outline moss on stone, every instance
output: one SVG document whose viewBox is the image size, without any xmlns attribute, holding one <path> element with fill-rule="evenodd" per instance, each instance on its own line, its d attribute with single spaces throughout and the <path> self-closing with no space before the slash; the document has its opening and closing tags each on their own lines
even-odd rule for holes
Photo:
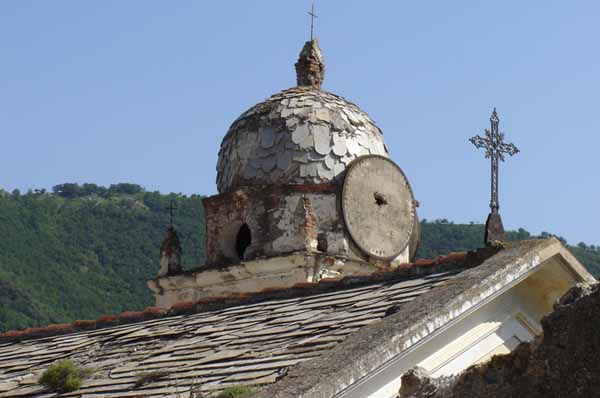
<svg viewBox="0 0 600 398">
<path fill-rule="evenodd" d="M 216 398 L 250 398 L 255 394 L 255 390 L 249 387 L 245 386 L 234 386 L 224 389 Z"/>
</svg>

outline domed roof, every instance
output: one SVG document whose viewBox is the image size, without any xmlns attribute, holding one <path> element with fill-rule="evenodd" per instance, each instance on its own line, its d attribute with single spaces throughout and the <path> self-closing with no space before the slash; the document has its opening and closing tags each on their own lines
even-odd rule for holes
<svg viewBox="0 0 600 398">
<path fill-rule="evenodd" d="M 314 40 L 305 44 L 296 67 L 299 86 L 278 93 L 251 108 L 234 121 L 222 142 L 217 167 L 217 187 L 220 194 L 243 186 L 258 185 L 314 184 L 335 182 L 352 160 L 362 155 L 373 154 L 387 156 L 387 149 L 384 144 L 381 131 L 364 111 L 354 104 L 339 96 L 320 89 L 324 70 L 318 44 Z"/>
</svg>

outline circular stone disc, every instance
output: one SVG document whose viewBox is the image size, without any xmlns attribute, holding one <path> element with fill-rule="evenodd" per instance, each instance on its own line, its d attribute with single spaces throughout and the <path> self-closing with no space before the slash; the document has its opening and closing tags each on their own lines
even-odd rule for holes
<svg viewBox="0 0 600 398">
<path fill-rule="evenodd" d="M 408 181 L 401 169 L 391 160 L 382 156 L 374 155 L 367 155 L 358 158 L 349 165 L 343 184 L 341 203 L 342 211 L 346 227 L 356 245 L 364 252 L 372 257 L 388 260 L 397 257 L 408 245 L 415 225 L 414 221 L 416 216 L 414 198 Z"/>
</svg>

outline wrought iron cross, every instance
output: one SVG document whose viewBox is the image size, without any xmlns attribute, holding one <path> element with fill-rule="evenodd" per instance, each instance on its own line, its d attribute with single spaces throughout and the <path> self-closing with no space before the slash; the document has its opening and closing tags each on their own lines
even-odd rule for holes
<svg viewBox="0 0 600 398">
<path fill-rule="evenodd" d="M 307 13 L 311 16 L 311 37 L 310 35 L 311 41 L 313 40 L 314 24 L 314 18 L 315 18 L 319 17 L 314 13 L 314 2 L 313 2 L 311 7 L 311 11 Z"/>
<path fill-rule="evenodd" d="M 171 229 L 173 227 L 173 223 L 174 211 L 178 209 L 177 208 L 175 205 L 173 199 L 172 201 L 171 199 L 170 204 L 166 209 L 169 211 L 170 217 L 170 225 Z"/>
<path fill-rule="evenodd" d="M 491 130 L 485 129 L 485 138 L 478 135 L 469 139 L 476 147 L 485 149 L 485 157 L 491 159 L 491 196 L 490 207 L 492 213 L 498 213 L 499 208 L 498 187 L 498 178 L 499 160 L 504 161 L 504 153 L 512 156 L 519 153 L 519 149 L 513 144 L 504 142 L 504 133 L 499 132 L 499 118 L 495 107 L 490 118 L 491 126 Z"/>
</svg>

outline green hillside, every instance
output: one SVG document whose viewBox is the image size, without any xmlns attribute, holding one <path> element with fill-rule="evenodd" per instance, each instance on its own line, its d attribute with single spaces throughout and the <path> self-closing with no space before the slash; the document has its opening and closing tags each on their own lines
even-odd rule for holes
<svg viewBox="0 0 600 398">
<path fill-rule="evenodd" d="M 164 195 L 157 192 L 148 192 L 134 184 L 117 184 L 107 188 L 91 184 L 64 184 L 54 188 L 51 194 L 40 189 L 23 195 L 16 191 L 11 193 L 0 190 L 0 331 L 97 317 L 103 314 L 114 314 L 127 310 L 136 310 L 152 304 L 152 295 L 144 282 L 155 275 L 158 270 L 159 245 L 169 221 L 166 209 L 172 199 L 178 207 L 175 222 L 182 242 L 184 267 L 189 269 L 202 263 L 204 250 L 204 217 L 200 196 Z M 467 250 L 479 247 L 483 234 L 483 226 L 479 224 L 454 224 L 444 220 L 434 222 L 422 221 L 422 242 L 418 255 L 430 258 L 453 251 Z M 600 276 L 600 248 L 580 244 L 569 249 L 596 274 Z M 526 230 L 507 233 L 510 239 L 526 239 L 532 237 Z"/>
<path fill-rule="evenodd" d="M 482 246 L 484 231 L 484 225 L 472 223 L 468 224 L 456 224 L 444 219 L 431 222 L 426 220 L 421 221 L 422 232 L 421 237 L 421 244 L 416 256 L 423 258 L 433 258 L 447 253 L 453 251 L 463 251 L 472 250 Z M 583 243 L 579 243 L 574 246 L 569 244 L 564 238 L 554 235 L 563 242 L 577 258 L 582 263 L 597 277 L 600 277 L 600 246 L 590 245 Z M 543 231 L 540 236 L 534 236 L 521 227 L 518 231 L 507 231 L 506 236 L 507 240 L 512 241 L 539 238 L 549 238 L 551 234 Z"/>
<path fill-rule="evenodd" d="M 183 262 L 192 265 L 203 263 L 203 210 L 200 196 L 162 195 L 157 192 L 145 192 L 138 186 L 131 184 L 117 184 L 108 189 L 92 186 L 84 193 L 58 187 L 55 195 L 39 191 L 26 194 L 0 192 L 0 330 L 4 330 L 97 317 L 103 314 L 114 314 L 126 310 L 140 309 L 152 304 L 152 297 L 144 282 L 155 275 L 158 270 L 159 245 L 169 221 L 165 209 L 173 198 L 179 208 L 176 217 L 177 226 L 184 249 Z"/>
</svg>

